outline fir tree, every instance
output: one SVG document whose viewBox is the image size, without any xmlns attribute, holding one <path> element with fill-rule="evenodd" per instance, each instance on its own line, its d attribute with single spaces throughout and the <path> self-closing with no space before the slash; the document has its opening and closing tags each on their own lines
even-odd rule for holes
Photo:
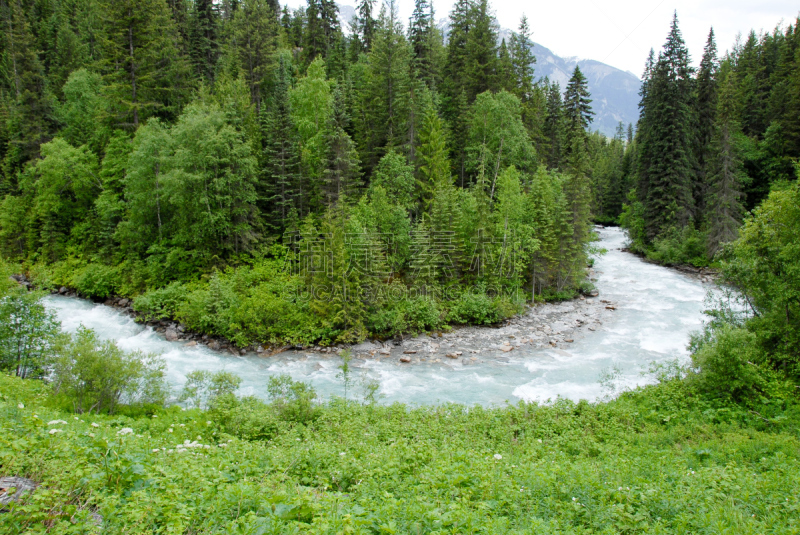
<svg viewBox="0 0 800 535">
<path fill-rule="evenodd" d="M 276 228 L 285 228 L 297 194 L 299 178 L 299 156 L 297 152 L 298 141 L 295 126 L 292 119 L 289 91 L 291 84 L 291 66 L 286 57 L 282 56 L 280 58 L 269 106 L 262 108 L 262 124 L 264 144 L 265 168 L 265 180 L 259 190 L 259 207 L 263 213 L 272 215 L 270 223 Z"/>
<path fill-rule="evenodd" d="M 585 132 L 589 125 L 593 120 L 594 112 L 592 111 L 590 95 L 588 88 L 588 82 L 580 70 L 578 66 L 576 66 L 568 83 L 564 96 L 564 116 L 566 123 L 566 127 L 569 132 Z"/>
<path fill-rule="evenodd" d="M 234 15 L 230 45 L 243 70 L 250 89 L 251 100 L 256 107 L 256 113 L 260 114 L 262 99 L 262 87 L 267 75 L 274 66 L 274 53 L 278 44 L 279 29 L 276 14 L 266 0 L 242 0 Z"/>
<path fill-rule="evenodd" d="M 356 15 L 356 24 L 354 31 L 356 42 L 356 49 L 358 53 L 371 51 L 376 29 L 377 22 L 373 16 L 375 0 L 360 0 L 357 6 Z"/>
<path fill-rule="evenodd" d="M 693 161 L 692 108 L 692 70 L 687 50 L 678 27 L 677 15 L 675 14 L 664 50 L 655 64 L 648 64 L 648 79 L 643 87 L 642 116 L 640 120 L 640 134 L 638 171 L 639 193 L 643 198 L 648 239 L 652 239 L 672 228 L 682 228 L 688 224 L 694 213 L 692 181 L 696 167 Z"/>
<path fill-rule="evenodd" d="M 547 140 L 548 145 L 546 157 L 547 167 L 551 169 L 559 168 L 561 161 L 562 149 L 564 134 L 564 125 L 562 96 L 558 82 L 548 83 L 547 102 L 547 110 L 544 125 L 544 136 Z"/>
<path fill-rule="evenodd" d="M 32 158 L 38 153 L 39 146 L 49 135 L 53 103 L 47 93 L 47 83 L 43 66 L 37 55 L 35 39 L 23 8 L 21 0 L 11 0 L 7 8 L 3 10 L 5 31 L 5 77 L 7 77 L 10 95 L 10 123 L 8 145 L 4 164 L 7 190 L 14 190 L 16 180 L 14 175 L 19 165 Z"/>
<path fill-rule="evenodd" d="M 718 66 L 716 46 L 714 39 L 713 27 L 709 33 L 696 82 L 695 113 L 695 156 L 698 175 L 694 182 L 694 201 L 698 213 L 703 213 L 707 186 L 706 182 L 708 161 L 710 156 L 710 148 L 711 140 L 714 134 L 717 105 L 717 74 Z"/>
<path fill-rule="evenodd" d="M 712 258 L 724 244 L 732 241 L 737 237 L 740 224 L 744 213 L 742 187 L 746 179 L 741 160 L 737 153 L 735 137 L 740 134 L 740 128 L 736 120 L 735 91 L 734 87 L 735 77 L 732 73 L 728 73 L 720 95 L 714 133 L 710 143 L 708 166 L 708 188 L 709 198 L 706 218 L 708 223 L 708 253 Z"/>
<path fill-rule="evenodd" d="M 517 32 L 512 35 L 510 45 L 511 56 L 513 65 L 515 82 L 515 88 L 513 92 L 520 98 L 524 108 L 527 108 L 530 102 L 534 88 L 534 68 L 533 66 L 536 62 L 536 58 L 533 53 L 533 43 L 531 37 L 531 32 L 528 23 L 527 17 L 523 15 Z"/>
<path fill-rule="evenodd" d="M 496 21 L 490 12 L 488 0 L 478 0 L 470 7 L 469 16 L 471 20 L 466 42 L 466 62 L 464 71 L 458 75 L 465 77 L 466 89 L 468 101 L 472 102 L 477 96 L 485 91 L 497 88 L 497 41 L 498 29 Z"/>
<path fill-rule="evenodd" d="M 349 119 L 341 89 L 334 90 L 334 98 L 333 111 L 330 117 L 327 139 L 327 163 L 323 181 L 324 181 L 323 191 L 328 205 L 335 203 L 341 198 L 346 198 L 356 199 L 361 187 L 360 170 L 360 162 L 355 145 L 346 131 L 349 127 Z"/>
<path fill-rule="evenodd" d="M 513 63 L 505 39 L 502 39 L 498 53 L 497 70 L 497 81 L 496 88 L 505 90 L 513 94 L 518 95 L 517 86 Z"/>
<path fill-rule="evenodd" d="M 190 14 L 189 33 L 189 51 L 196 75 L 202 79 L 213 82 L 217 63 L 219 46 L 218 38 L 219 28 L 219 16 L 213 0 L 195 0 Z"/>
<path fill-rule="evenodd" d="M 103 66 L 106 92 L 111 102 L 112 123 L 116 126 L 137 129 L 141 121 L 153 115 L 169 118 L 175 117 L 184 104 L 189 88 L 189 69 L 176 44 L 179 39 L 175 24 L 171 19 L 168 7 L 163 0 L 104 0 L 104 11 Z"/>
<path fill-rule="evenodd" d="M 437 84 L 437 72 L 436 57 L 438 32 L 434 25 L 433 14 L 433 9 L 427 0 L 415 0 L 415 8 L 409 24 L 409 39 L 413 56 L 413 66 L 417 77 L 426 83 L 428 88 L 435 89 Z"/>
</svg>

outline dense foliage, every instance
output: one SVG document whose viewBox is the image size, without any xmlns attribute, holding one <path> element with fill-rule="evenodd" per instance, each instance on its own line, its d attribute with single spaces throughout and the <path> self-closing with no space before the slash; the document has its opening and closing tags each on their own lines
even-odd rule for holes
<svg viewBox="0 0 800 535">
<path fill-rule="evenodd" d="M 450 406 L 415 408 L 336 402 L 317 407 L 308 415 L 297 402 L 223 399 L 209 412 L 172 408 L 121 416 L 76 416 L 54 409 L 43 384 L 0 376 L 0 464 L 4 473 L 25 474 L 43 485 L 29 498 L 0 517 L 6 533 L 430 533 L 521 533 L 534 532 L 659 533 L 728 531 L 734 533 L 797 532 L 800 465 L 796 407 L 760 404 L 758 416 L 738 408 L 706 401 L 677 379 L 601 404 L 574 403 L 562 400 L 550 405 L 521 405 L 501 408 Z"/>
<path fill-rule="evenodd" d="M 800 156 L 800 75 L 798 24 L 777 27 L 772 33 L 752 33 L 743 41 L 738 41 L 722 58 L 718 57 L 712 28 L 698 69 L 693 68 L 679 29 L 676 14 L 664 49 L 656 57 L 652 51 L 647 63 L 641 92 L 640 117 L 635 138 L 626 151 L 629 195 L 620 219 L 631 233 L 632 248 L 664 263 L 705 265 L 730 242 L 735 240 L 746 212 L 755 208 L 767 195 L 772 187 L 795 179 L 792 162 Z"/>
<path fill-rule="evenodd" d="M 0 255 L 22 263 L 42 288 L 68 286 L 89 297 L 135 296 L 137 309 L 151 317 L 173 316 L 199 331 L 226 336 L 240 343 L 353 341 L 366 336 L 446 327 L 450 323 L 492 323 L 516 313 L 526 300 L 572 297 L 582 287 L 595 200 L 608 198 L 607 187 L 595 187 L 591 160 L 603 153 L 603 181 L 614 182 L 624 143 L 587 134 L 593 114 L 586 79 L 577 68 L 562 98 L 558 86 L 534 79 L 531 29 L 523 16 L 518 32 L 498 43 L 498 27 L 487 1 L 462 0 L 453 9 L 447 43 L 434 21 L 432 5 L 420 0 L 406 30 L 392 1 L 377 9 L 371 0 L 360 2 L 349 33 L 342 30 L 334 2 L 314 0 L 294 12 L 266 0 L 131 3 L 106 0 L 60 0 L 44 3 L 13 0 L 0 5 L 3 19 L 0 146 Z"/>
<path fill-rule="evenodd" d="M 236 397 L 240 378 L 223 371 L 212 374 L 201 370 L 191 372 L 179 398 L 196 408 L 164 407 L 165 392 L 158 359 L 125 353 L 112 342 L 100 342 L 90 330 L 70 336 L 37 331 L 31 355 L 44 343 L 52 343 L 56 359 L 35 361 L 49 378 L 48 382 L 0 374 L 0 472 L 31 478 L 42 486 L 10 505 L 0 520 L 8 533 L 429 533 L 520 533 L 531 532 L 659 533 L 724 531 L 733 533 L 800 532 L 796 487 L 800 484 L 800 411 L 797 402 L 798 265 L 800 185 L 775 190 L 746 222 L 739 239 L 725 250 L 724 273 L 730 283 L 736 283 L 747 306 L 718 306 L 704 332 L 693 339 L 693 368 L 670 366 L 652 369 L 658 383 L 599 403 L 566 401 L 490 408 L 449 405 L 417 408 L 376 404 L 376 386 L 354 384 L 346 352 L 340 367 L 343 397 L 322 404 L 311 387 L 282 374 L 270 377 L 267 400 Z M 11 269 L 2 263 L 1 297 L 30 295 L 30 301 L 3 301 L 15 315 L 42 303 L 6 277 Z M 3 361 L 4 369 L 21 376 L 14 361 Z"/>
</svg>

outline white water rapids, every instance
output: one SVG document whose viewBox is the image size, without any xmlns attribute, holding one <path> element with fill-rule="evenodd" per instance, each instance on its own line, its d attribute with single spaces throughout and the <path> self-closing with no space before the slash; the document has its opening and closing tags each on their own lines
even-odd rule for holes
<svg viewBox="0 0 800 535">
<path fill-rule="evenodd" d="M 569 351 L 547 348 L 521 347 L 499 360 L 493 357 L 497 351 L 488 351 L 473 365 L 442 363 L 401 364 L 396 361 L 365 360 L 354 372 L 354 380 L 366 376 L 379 381 L 381 401 L 420 404 L 448 402 L 491 405 L 523 400 L 540 401 L 561 397 L 594 400 L 603 396 L 600 380 L 603 373 L 614 368 L 620 371 L 616 381 L 618 387 L 631 388 L 652 380 L 641 374 L 654 362 L 688 359 L 687 345 L 690 333 L 702 326 L 704 298 L 711 287 L 672 270 L 644 262 L 635 256 L 621 251 L 627 240 L 622 230 L 615 228 L 598 229 L 601 240 L 598 245 L 609 251 L 595 261 L 600 298 L 613 301 L 617 309 L 599 328 L 570 344 Z M 191 370 L 227 370 L 243 378 L 240 394 L 266 397 L 266 387 L 269 376 L 282 373 L 312 384 L 323 398 L 344 394 L 342 381 L 336 378 L 342 359 L 334 354 L 294 351 L 267 358 L 257 355 L 239 356 L 215 352 L 202 345 L 187 347 L 184 342 L 168 342 L 151 328 L 136 324 L 133 319 L 110 307 L 75 298 L 52 296 L 46 302 L 55 311 L 65 330 L 73 332 L 81 325 L 95 330 L 102 339 L 115 339 L 121 348 L 161 354 L 168 364 L 168 379 L 177 393 Z M 351 389 L 351 397 L 359 397 L 358 384 Z"/>
</svg>

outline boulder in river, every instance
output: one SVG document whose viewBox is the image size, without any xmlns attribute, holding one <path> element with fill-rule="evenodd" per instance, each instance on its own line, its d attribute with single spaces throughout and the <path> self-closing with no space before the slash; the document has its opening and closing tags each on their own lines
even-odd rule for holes
<svg viewBox="0 0 800 535">
<path fill-rule="evenodd" d="M 179 333 L 178 332 L 174 327 L 171 326 L 166 329 L 165 333 L 165 337 L 167 341 L 171 341 L 172 342 L 177 341 L 179 337 Z"/>
</svg>

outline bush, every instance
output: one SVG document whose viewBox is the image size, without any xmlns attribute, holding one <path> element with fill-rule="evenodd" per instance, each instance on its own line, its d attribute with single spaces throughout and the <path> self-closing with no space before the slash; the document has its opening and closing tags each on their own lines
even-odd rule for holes
<svg viewBox="0 0 800 535">
<path fill-rule="evenodd" d="M 693 362 L 698 371 L 693 380 L 701 391 L 713 397 L 722 398 L 737 402 L 752 400 L 759 395 L 774 391 L 779 381 L 775 373 L 763 364 L 765 356 L 758 346 L 757 337 L 746 329 L 729 326 L 721 326 L 714 334 L 712 339 L 703 344 L 692 356 Z"/>
<path fill-rule="evenodd" d="M 234 436 L 248 440 L 268 440 L 276 436 L 281 427 L 280 422 L 276 416 L 274 410 L 262 401 L 254 397 L 247 397 L 239 399 L 230 392 L 217 398 L 214 403 L 213 407 L 209 412 L 209 416 L 221 425 L 224 431 Z"/>
<path fill-rule="evenodd" d="M 647 257 L 659 263 L 667 265 L 690 264 L 696 267 L 702 267 L 710 265 L 706 252 L 706 234 L 697 230 L 693 226 L 689 225 L 682 230 L 672 229 L 660 237 L 654 240 L 652 247 L 647 253 Z"/>
<path fill-rule="evenodd" d="M 213 407 L 216 403 L 218 399 L 224 396 L 229 396 L 234 394 L 241 384 L 241 378 L 236 375 L 229 372 L 221 371 L 213 373 L 203 370 L 195 370 L 187 374 L 187 380 L 179 397 L 180 402 L 191 400 L 196 408 L 200 408 L 205 399 L 205 407 Z"/>
<path fill-rule="evenodd" d="M 21 378 L 42 376 L 46 368 L 60 331 L 60 325 L 52 312 L 47 311 L 41 301 L 42 294 L 38 292 L 29 292 L 25 289 L 17 287 L 8 287 L 4 295 L 0 292 L 0 369 L 12 371 Z"/>
<path fill-rule="evenodd" d="M 106 298 L 117 293 L 119 285 L 117 270 L 113 267 L 95 263 L 88 265 L 73 276 L 71 285 L 81 294 L 93 298 Z"/>
<path fill-rule="evenodd" d="M 53 369 L 52 377 L 55 393 L 70 403 L 74 411 L 80 413 L 114 413 L 121 402 L 130 405 L 152 404 L 165 405 L 169 390 L 165 377 L 166 364 L 162 358 L 137 352 L 126 353 L 112 341 L 101 342 L 94 331 L 81 327 L 75 335 L 68 338 L 58 350 Z"/>
<path fill-rule="evenodd" d="M 133 302 L 133 307 L 135 311 L 143 315 L 146 320 L 175 318 L 189 290 L 185 285 L 179 282 L 173 282 L 165 287 L 158 289 L 149 291 L 135 298 Z"/>
<path fill-rule="evenodd" d="M 276 376 L 269 377 L 268 392 L 273 408 L 281 419 L 288 422 L 307 423 L 316 419 L 319 415 L 320 409 L 316 402 L 317 395 L 314 389 L 306 383 L 295 381 L 287 373 Z"/>
</svg>

